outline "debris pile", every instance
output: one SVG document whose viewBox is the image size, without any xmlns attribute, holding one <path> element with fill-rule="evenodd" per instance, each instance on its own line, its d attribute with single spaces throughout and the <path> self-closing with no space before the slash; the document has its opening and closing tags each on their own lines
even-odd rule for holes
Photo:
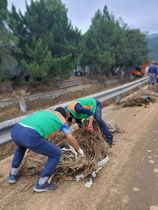
<svg viewBox="0 0 158 210">
<path fill-rule="evenodd" d="M 146 90 L 147 91 L 140 91 L 132 97 L 128 99 L 127 100 L 122 102 L 123 107 L 126 107 L 131 106 L 129 107 L 136 106 L 145 106 L 155 102 L 156 101 L 156 97 L 154 93 Z"/>
<path fill-rule="evenodd" d="M 125 131 L 117 126 L 116 122 L 115 124 L 112 120 L 107 122 L 106 123 L 111 133 L 124 133 Z"/>
<path fill-rule="evenodd" d="M 88 176 L 94 171 L 98 169 L 98 163 L 104 159 L 107 155 L 108 146 L 106 142 L 105 138 L 100 129 L 96 121 L 94 119 L 93 125 L 95 131 L 92 133 L 87 129 L 88 121 L 84 119 L 82 127 L 83 128 L 79 128 L 72 132 L 72 134 L 77 140 L 79 144 L 83 150 L 85 154 L 85 158 L 78 155 L 76 151 L 70 146 L 68 144 L 67 140 L 61 134 L 57 135 L 50 140 L 51 141 L 62 149 L 63 147 L 66 148 L 63 152 L 59 162 L 55 170 L 51 176 L 51 180 L 55 182 L 59 182 L 61 180 L 76 180 L 79 175 L 84 174 L 84 177 Z M 22 176 L 23 175 L 27 176 L 32 175 L 36 175 L 40 173 L 43 169 L 47 161 L 47 157 L 41 155 L 31 151 L 26 154 L 21 167 Z M 116 124 L 111 121 L 109 124 L 111 124 L 111 128 L 109 127 L 112 132 L 119 132 L 121 131 Z"/>
<path fill-rule="evenodd" d="M 157 93 L 158 93 L 158 83 L 157 83 L 152 86 L 152 90 Z"/>
</svg>

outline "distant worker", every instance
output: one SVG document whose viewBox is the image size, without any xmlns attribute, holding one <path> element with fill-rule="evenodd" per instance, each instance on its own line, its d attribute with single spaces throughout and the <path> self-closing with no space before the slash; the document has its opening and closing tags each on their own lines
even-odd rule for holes
<svg viewBox="0 0 158 210">
<path fill-rule="evenodd" d="M 148 72 L 148 86 L 150 90 L 151 88 L 151 86 L 155 84 L 158 77 L 157 70 L 157 63 L 155 63 L 149 67 Z"/>
<path fill-rule="evenodd" d="M 77 151 L 79 155 L 84 155 L 83 150 L 79 146 L 76 140 L 72 135 L 69 127 L 66 121 L 66 111 L 63 107 L 58 107 L 53 111 L 47 110 L 43 110 L 33 114 L 22 120 L 13 127 L 11 132 L 11 136 L 17 146 L 14 155 L 12 162 L 12 169 L 9 175 L 8 183 L 15 183 L 20 173 L 19 167 L 24 157 L 24 155 L 27 149 L 45 156 L 48 156 L 48 160 L 42 172 L 41 172 L 39 181 L 35 184 L 34 189 L 36 192 L 51 191 L 55 190 L 57 188 L 57 184 L 53 183 L 48 183 L 48 180 L 51 174 L 55 169 L 58 163 L 62 153 L 62 150 L 57 146 L 51 142 L 47 140 L 61 131 L 64 133 L 66 138 L 72 147 Z"/>
<path fill-rule="evenodd" d="M 93 119 L 95 118 L 101 130 L 106 137 L 106 141 L 109 145 L 111 148 L 113 141 L 113 136 L 110 131 L 107 125 L 103 119 L 102 118 L 102 106 L 100 101 L 92 98 L 80 98 L 82 99 L 78 99 L 71 103 L 67 108 L 67 110 L 70 112 L 67 112 L 67 116 L 70 115 L 68 118 L 68 120 L 71 124 L 72 118 L 75 118 L 77 124 L 81 127 L 82 121 L 80 120 L 85 119 L 89 119 L 89 123 L 87 129 L 88 129 L 92 132 L 94 131 L 93 124 Z"/>
</svg>

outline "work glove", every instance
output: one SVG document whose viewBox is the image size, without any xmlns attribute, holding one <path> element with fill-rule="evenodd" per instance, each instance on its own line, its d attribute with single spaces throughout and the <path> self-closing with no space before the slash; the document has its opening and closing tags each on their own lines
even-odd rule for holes
<svg viewBox="0 0 158 210">
<path fill-rule="evenodd" d="M 84 153 L 82 149 L 80 147 L 77 151 L 79 155 L 83 155 L 84 157 Z"/>
<path fill-rule="evenodd" d="M 94 132 L 94 128 L 92 126 L 88 126 L 87 129 L 91 131 L 89 132 Z"/>
</svg>

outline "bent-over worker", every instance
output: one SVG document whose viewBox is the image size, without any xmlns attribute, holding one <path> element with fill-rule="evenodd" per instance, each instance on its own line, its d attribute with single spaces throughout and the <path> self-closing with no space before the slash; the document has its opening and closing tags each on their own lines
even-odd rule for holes
<svg viewBox="0 0 158 210">
<path fill-rule="evenodd" d="M 79 146 L 75 138 L 71 134 L 69 126 L 66 121 L 66 110 L 61 107 L 56 107 L 55 111 L 45 110 L 40 111 L 29 116 L 22 120 L 13 127 L 11 132 L 11 136 L 16 145 L 17 145 L 12 162 L 12 169 L 9 175 L 9 180 L 8 178 L 9 183 L 15 183 L 20 173 L 19 167 L 23 159 L 25 153 L 27 149 L 45 156 L 48 156 L 48 160 L 43 170 L 40 175 L 40 178 L 34 186 L 34 190 L 37 192 L 48 191 L 52 191 L 57 188 L 57 184 L 53 183 L 49 183 L 48 180 L 51 174 L 55 169 L 58 163 L 62 153 L 62 150 L 57 146 L 51 142 L 47 140 L 61 131 L 64 133 L 66 138 L 70 144 L 80 155 L 84 155 L 83 150 Z"/>
<path fill-rule="evenodd" d="M 107 140 L 106 141 L 109 145 L 111 148 L 113 140 L 113 136 L 110 131 L 107 125 L 103 119 L 102 118 L 102 106 L 100 101 L 92 98 L 82 98 L 76 100 L 70 104 L 69 105 L 67 108 L 68 112 L 67 113 L 69 123 L 71 123 L 73 117 L 74 118 L 76 119 L 76 123 L 80 126 L 79 127 L 81 126 L 81 121 L 78 120 L 81 119 L 89 119 L 89 123 L 87 128 L 92 132 L 94 131 L 93 124 L 93 119 L 95 118 L 101 130 L 106 137 Z"/>
</svg>

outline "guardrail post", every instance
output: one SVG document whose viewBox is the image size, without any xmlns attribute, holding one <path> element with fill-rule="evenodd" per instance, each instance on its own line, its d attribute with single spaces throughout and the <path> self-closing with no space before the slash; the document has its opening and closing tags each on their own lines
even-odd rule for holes
<svg viewBox="0 0 158 210">
<path fill-rule="evenodd" d="M 143 89 L 142 88 L 142 84 L 140 85 L 139 86 L 139 90 Z"/>
<path fill-rule="evenodd" d="M 119 103 L 121 98 L 121 95 L 120 94 L 116 96 L 116 103 Z"/>
</svg>

